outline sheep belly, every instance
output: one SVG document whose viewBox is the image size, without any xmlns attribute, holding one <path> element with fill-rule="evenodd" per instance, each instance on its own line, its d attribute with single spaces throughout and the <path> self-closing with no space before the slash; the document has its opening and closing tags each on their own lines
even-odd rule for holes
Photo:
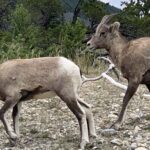
<svg viewBox="0 0 150 150">
<path fill-rule="evenodd" d="M 56 94 L 56 93 L 52 91 L 46 91 L 48 92 L 37 93 L 34 95 L 30 96 L 25 100 L 36 99 L 37 100 L 38 99 L 42 99 L 51 98 L 57 95 Z"/>
</svg>

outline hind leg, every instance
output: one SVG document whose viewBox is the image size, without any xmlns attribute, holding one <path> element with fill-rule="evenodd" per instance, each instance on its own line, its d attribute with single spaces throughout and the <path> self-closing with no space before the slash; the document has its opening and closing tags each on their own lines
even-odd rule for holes
<svg viewBox="0 0 150 150">
<path fill-rule="evenodd" d="M 0 118 L 4 126 L 7 133 L 10 137 L 12 139 L 16 139 L 17 137 L 17 136 L 14 132 L 10 125 L 9 125 L 7 120 L 5 116 L 5 114 L 8 110 L 9 109 L 14 106 L 17 102 L 18 99 L 17 99 L 13 97 L 9 96 L 10 97 L 7 97 L 4 104 L 0 110 Z"/>
<path fill-rule="evenodd" d="M 86 109 L 87 122 L 88 122 L 89 136 L 92 137 L 97 137 L 95 128 L 95 124 L 93 116 L 93 113 L 92 113 L 90 108 L 86 108 L 85 111 Z"/>
<path fill-rule="evenodd" d="M 80 128 L 81 139 L 80 148 L 83 149 L 85 148 L 83 147 L 85 147 L 87 143 L 89 143 L 88 128 L 86 117 L 86 113 L 82 107 L 78 102 L 73 100 L 74 101 L 69 104 L 67 104 L 67 105 L 72 112 L 74 113 L 78 120 Z"/>
<path fill-rule="evenodd" d="M 88 128 L 86 117 L 86 113 L 82 106 L 80 104 L 77 100 L 77 99 L 74 93 L 73 94 L 73 90 L 69 89 L 70 90 L 65 91 L 67 90 L 64 90 L 56 94 L 67 104 L 68 107 L 74 114 L 78 120 L 80 128 L 81 139 L 80 146 L 81 149 L 85 149 L 83 148 L 85 147 L 88 142 L 89 144 Z"/>
<path fill-rule="evenodd" d="M 82 106 L 86 113 L 87 121 L 88 125 L 89 135 L 91 137 L 96 137 L 95 125 L 92 110 L 91 112 L 91 108 L 90 105 L 86 103 L 78 96 L 78 100 L 79 102 Z"/>
<path fill-rule="evenodd" d="M 12 116 L 13 120 L 13 124 L 14 130 L 18 137 L 20 136 L 19 129 L 19 119 L 20 111 L 22 103 L 23 102 L 19 102 L 13 107 Z"/>
</svg>

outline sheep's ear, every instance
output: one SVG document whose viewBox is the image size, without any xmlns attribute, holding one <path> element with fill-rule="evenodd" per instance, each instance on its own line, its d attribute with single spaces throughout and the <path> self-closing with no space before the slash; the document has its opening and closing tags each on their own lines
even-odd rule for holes
<svg viewBox="0 0 150 150">
<path fill-rule="evenodd" d="M 118 22 L 113 22 L 115 23 L 111 24 L 109 30 L 110 28 L 110 32 L 112 32 L 112 33 L 116 31 L 119 31 L 120 25 L 120 23 Z"/>
</svg>

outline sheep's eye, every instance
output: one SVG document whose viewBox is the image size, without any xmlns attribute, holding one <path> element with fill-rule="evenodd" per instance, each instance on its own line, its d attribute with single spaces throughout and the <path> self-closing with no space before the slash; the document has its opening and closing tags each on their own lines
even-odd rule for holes
<svg viewBox="0 0 150 150">
<path fill-rule="evenodd" d="M 102 32 L 101 31 L 100 36 L 102 36 L 106 33 L 104 32 Z"/>
</svg>

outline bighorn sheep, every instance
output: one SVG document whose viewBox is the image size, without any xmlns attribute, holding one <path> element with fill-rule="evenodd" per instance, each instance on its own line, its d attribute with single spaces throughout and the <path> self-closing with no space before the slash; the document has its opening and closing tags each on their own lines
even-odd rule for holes
<svg viewBox="0 0 150 150">
<path fill-rule="evenodd" d="M 30 99 L 40 93 L 44 93 L 49 91 L 53 91 L 65 102 L 68 107 L 74 114 L 78 120 L 80 127 L 81 137 L 81 141 L 80 146 L 83 150 L 87 142 L 89 142 L 89 136 L 96 136 L 95 127 L 92 113 L 89 105 L 81 99 L 78 95 L 78 91 L 82 83 L 87 81 L 99 79 L 97 78 L 86 78 L 83 76 L 81 74 L 79 67 L 69 60 L 63 57 L 44 57 L 42 58 L 24 59 L 20 59 L 12 60 L 5 62 L 0 65 L 0 97 L 4 104 L 0 110 L 0 118 L 4 125 L 5 129 L 7 133 L 11 139 L 16 140 L 19 136 L 19 114 L 21 102 L 27 99 Z M 8 125 L 6 117 L 5 119 L 5 114 L 9 108 L 13 107 L 12 117 L 13 119 L 13 124 L 14 130 Z"/>
<path fill-rule="evenodd" d="M 118 22 L 114 22 L 113 24 L 109 25 L 109 23 L 113 15 L 107 15 L 105 16 L 104 16 L 101 22 L 98 26 L 95 33 L 92 37 L 87 43 L 88 46 L 92 49 L 100 48 L 104 48 L 108 51 L 111 58 L 113 62 L 121 71 L 123 75 L 128 81 L 128 86 L 126 92 L 126 93 L 123 99 L 123 103 L 121 111 L 117 120 L 112 126 L 113 128 L 118 129 L 119 129 L 123 122 L 125 115 L 126 110 L 128 103 L 133 95 L 134 95 L 140 83 L 141 84 L 145 84 L 150 92 L 150 37 L 145 37 L 134 40 L 129 41 L 124 37 L 123 37 L 119 31 L 120 23 Z"/>
</svg>

